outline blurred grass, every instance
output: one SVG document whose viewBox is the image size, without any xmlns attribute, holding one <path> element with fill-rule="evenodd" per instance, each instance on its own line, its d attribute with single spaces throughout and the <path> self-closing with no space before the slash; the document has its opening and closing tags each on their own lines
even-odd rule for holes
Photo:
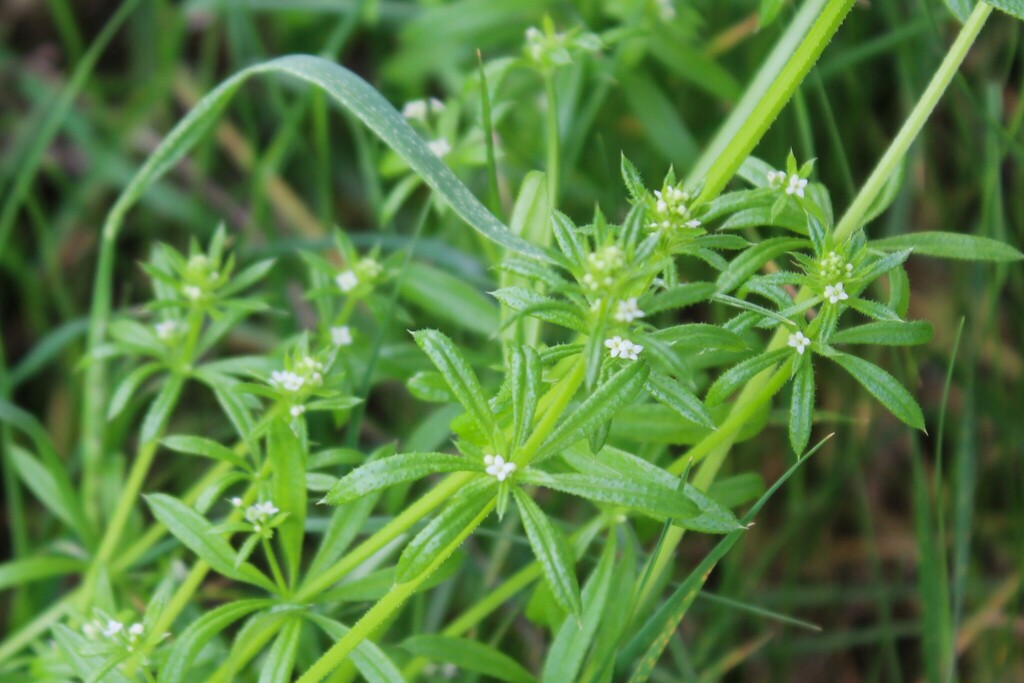
<svg viewBox="0 0 1024 683">
<path fill-rule="evenodd" d="M 81 382 L 77 366 L 99 226 L 115 195 L 163 134 L 196 98 L 226 76 L 260 59 L 293 52 L 319 53 L 337 59 L 370 80 L 395 104 L 426 95 L 464 100 L 468 122 L 478 126 L 479 94 L 464 82 L 475 72 L 478 47 L 486 61 L 518 53 L 524 29 L 549 12 L 561 28 L 585 22 L 595 31 L 622 25 L 654 33 L 650 41 L 624 41 L 559 73 L 559 126 L 563 136 L 563 210 L 586 219 L 597 202 L 615 219 L 626 206 L 617 171 L 620 149 L 652 180 L 670 164 L 686 174 L 796 11 L 790 4 L 774 26 L 756 32 L 755 3 L 746 1 L 679 3 L 676 22 L 652 22 L 644 1 L 460 0 L 453 2 L 270 0 L 126 3 L 41 0 L 0 4 L 0 394 L 33 411 L 47 425 L 61 454 L 74 466 Z M 936 325 L 935 342 L 915 358 L 887 352 L 886 363 L 899 363 L 931 417 L 945 413 L 945 436 L 916 437 L 894 423 L 836 374 L 818 387 L 825 415 L 818 429 L 838 432 L 826 449 L 795 476 L 749 537 L 724 559 L 708 588 L 717 596 L 821 625 L 822 633 L 810 633 L 715 599 L 698 601 L 657 674 L 664 680 L 943 680 L 1024 681 L 1024 605 L 1020 591 L 1024 552 L 1024 439 L 1021 342 L 1024 334 L 1024 279 L 1018 267 L 986 268 L 911 260 L 912 315 Z M 329 109 L 323 98 L 269 83 L 247 87 L 199 149 L 148 193 L 131 219 L 117 264 L 118 302 L 136 303 L 147 291 L 137 265 L 155 239 L 172 239 L 182 227 L 206 236 L 222 218 L 238 236 L 243 253 L 288 253 L 302 245 L 321 246 L 325 226 L 339 225 L 371 244 L 375 228 L 389 231 L 385 251 L 409 244 L 412 209 L 387 222 L 381 212 L 393 182 L 376 173 L 385 152 L 358 127 Z M 992 20 L 908 160 L 903 187 L 892 207 L 869 230 L 875 237 L 917 230 L 955 230 L 1024 243 L 1024 52 L 1020 25 L 1002 15 Z M 816 172 L 842 208 L 871 169 L 934 69 L 957 26 L 940 2 L 878 0 L 854 10 L 794 101 L 756 151 L 777 164 L 792 146 L 800 158 L 817 157 Z M 518 72 L 491 77 L 504 209 L 525 173 L 544 164 L 540 79 Z M 494 287 L 474 256 L 479 245 L 450 214 L 432 222 L 416 250 L 419 261 L 458 275 L 482 292 Z M 4 458 L 5 558 L 28 555 L 32 538 L 46 538 L 46 522 L 9 474 Z M 388 386 L 365 417 L 371 434 L 400 424 L 403 438 L 429 441 L 446 426 L 422 420 L 429 412 Z M 782 429 L 736 447 L 730 469 L 756 470 L 773 480 L 789 463 Z M 49 605 L 56 586 L 43 583 L 0 603 L 11 630 Z M 414 599 L 408 620 L 433 630 L 459 601 L 445 586 Z M 399 378 L 408 364 L 402 347 L 383 344 L 377 373 Z M 237 348 L 267 347 L 276 322 L 234 336 Z M 282 301 L 303 310 L 294 276 L 276 273 Z M 681 549 L 681 577 L 709 548 L 698 538 Z M 457 172 L 484 198 L 488 179 L 481 168 L 465 167 Z M 510 615 L 490 636 L 515 628 L 526 644 L 532 635 Z M 961 318 L 964 322 L 959 354 L 952 359 Z M 413 297 L 401 305 L 424 314 Z M 165 482 L 185 476 L 168 467 Z"/>
</svg>

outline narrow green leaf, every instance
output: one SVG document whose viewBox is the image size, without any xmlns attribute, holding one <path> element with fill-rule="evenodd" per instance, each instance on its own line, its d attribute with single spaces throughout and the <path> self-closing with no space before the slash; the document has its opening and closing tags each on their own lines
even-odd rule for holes
<svg viewBox="0 0 1024 683">
<path fill-rule="evenodd" d="M 576 680 L 585 657 L 592 643 L 604 615 L 604 610 L 611 587 L 616 549 L 616 536 L 614 530 L 609 534 L 600 559 L 585 585 L 582 596 L 583 611 L 581 619 L 569 614 L 562 622 L 546 656 L 541 679 L 544 683 L 563 683 Z"/>
<path fill-rule="evenodd" d="M 620 409 L 631 402 L 647 380 L 649 368 L 645 362 L 637 361 L 629 363 L 597 387 L 594 392 L 554 428 L 538 450 L 537 460 L 550 456 L 586 437 L 596 428 L 611 420 Z"/>
<path fill-rule="evenodd" d="M 494 417 L 479 381 L 468 362 L 450 338 L 437 330 L 423 330 L 411 333 L 416 342 L 427 355 L 443 376 L 456 397 L 466 410 L 477 422 L 480 428 L 487 434 L 493 434 L 498 431 Z"/>
<path fill-rule="evenodd" d="M 682 492 L 657 484 L 618 477 L 583 474 L 551 474 L 531 468 L 517 475 L 517 481 L 541 486 L 598 502 L 618 505 L 642 512 L 658 519 L 671 518 L 685 521 L 696 516 L 700 511 L 697 505 Z"/>
<path fill-rule="evenodd" d="M 961 260 L 1005 262 L 1010 262 L 1024 259 L 1024 254 L 1012 246 L 990 238 L 968 234 L 945 232 L 916 232 L 871 241 L 870 246 L 874 249 L 888 251 L 911 249 L 915 255 L 919 255 Z M 999 7 L 998 3 L 993 1 L 993 5 Z"/>
<path fill-rule="evenodd" d="M 63 624 L 55 624 L 53 630 L 55 639 L 62 653 L 80 679 L 84 681 L 91 681 L 96 672 L 102 672 L 104 676 L 103 681 L 111 683 L 130 683 L 130 679 L 115 668 L 117 664 L 124 657 L 116 657 L 112 659 L 109 654 L 97 654 L 90 652 L 91 642 L 81 635 L 73 631 Z"/>
<path fill-rule="evenodd" d="M 648 314 L 662 311 L 686 307 L 700 302 L 709 300 L 715 294 L 716 284 L 708 282 L 692 282 L 675 286 L 667 290 L 658 293 L 649 298 L 641 299 L 640 306 Z"/>
<path fill-rule="evenodd" d="M 492 301 L 464 280 L 446 271 L 421 263 L 410 263 L 406 275 L 400 281 L 400 293 L 404 299 L 418 306 L 437 318 L 453 324 L 459 328 L 487 336 L 493 335 L 497 331 L 499 323 L 499 311 Z"/>
<path fill-rule="evenodd" d="M 161 444 L 172 451 L 205 457 L 230 463 L 244 470 L 251 470 L 250 465 L 240 456 L 230 449 L 214 441 L 203 437 L 188 435 L 176 435 L 162 439 Z"/>
<path fill-rule="evenodd" d="M 420 479 L 431 474 L 446 472 L 469 471 L 483 471 L 483 466 L 479 461 L 467 457 L 438 453 L 409 453 L 392 456 L 369 462 L 357 468 L 344 477 L 327 493 L 322 502 L 337 505 L 355 501 L 369 494 L 395 485 Z"/>
<path fill-rule="evenodd" d="M 844 302 L 852 308 L 872 319 L 883 321 L 901 321 L 896 312 L 884 305 L 873 300 L 860 298 L 850 298 Z"/>
<path fill-rule="evenodd" d="M 832 344 L 862 344 L 896 346 L 904 346 L 924 344 L 931 340 L 933 335 L 933 328 L 931 324 L 925 321 L 898 322 L 894 321 L 879 321 L 849 328 L 834 333 L 828 341 Z"/>
<path fill-rule="evenodd" d="M 414 635 L 402 641 L 401 648 L 412 654 L 438 662 L 450 663 L 464 670 L 482 674 L 487 677 L 511 683 L 535 683 L 536 679 L 520 664 L 509 656 L 486 644 L 473 639 L 433 634 Z"/>
<path fill-rule="evenodd" d="M 684 348 L 714 349 L 742 351 L 749 348 L 741 336 L 730 330 L 714 325 L 702 323 L 687 323 L 668 327 L 657 330 L 651 336 L 675 347 Z"/>
<path fill-rule="evenodd" d="M 18 475 L 27 487 L 43 505 L 82 539 L 88 541 L 91 537 L 81 505 L 65 469 L 50 463 L 45 463 L 35 457 L 27 450 L 15 444 L 11 444 L 8 453 L 10 461 Z"/>
<path fill-rule="evenodd" d="M 513 418 L 513 448 L 518 448 L 523 442 L 532 426 L 535 412 L 540 395 L 542 379 L 542 369 L 540 357 L 532 347 L 521 346 L 511 348 L 508 367 L 511 387 Z"/>
<path fill-rule="evenodd" d="M 675 411 L 685 419 L 713 430 L 716 425 L 707 409 L 697 396 L 683 387 L 680 382 L 665 374 L 652 371 L 645 386 L 646 391 L 659 402 Z"/>
<path fill-rule="evenodd" d="M 557 528 L 553 526 L 539 506 L 523 491 L 518 487 L 512 486 L 512 494 L 519 509 L 524 528 L 535 556 L 540 563 L 553 595 L 561 607 L 571 614 L 580 616 L 582 608 L 575 571 L 575 561 L 564 536 Z"/>
<path fill-rule="evenodd" d="M 359 643 L 351 653 L 350 658 L 354 666 L 368 683 L 393 683 L 406 680 L 401 672 L 382 649 L 373 640 L 367 639 Z M 305 616 L 319 626 L 332 640 L 337 641 L 343 638 L 349 631 L 348 627 L 332 619 L 310 612 L 306 612 Z"/>
<path fill-rule="evenodd" d="M 83 560 L 71 557 L 51 555 L 16 559 L 0 564 L 0 591 L 6 590 L 10 588 L 78 572 L 85 568 L 86 564 Z"/>
<path fill-rule="evenodd" d="M 789 427 L 789 437 L 792 448 L 798 457 L 802 455 L 808 444 L 812 428 L 815 399 L 815 388 L 812 358 L 804 358 L 799 364 L 793 380 Z"/>
<path fill-rule="evenodd" d="M 297 582 L 301 563 L 307 511 L 306 467 L 308 455 L 304 442 L 293 431 L 288 421 L 283 418 L 276 418 L 270 424 L 267 442 L 267 454 L 271 467 L 271 497 L 275 505 L 289 516 L 276 528 L 276 537 L 283 552 L 285 566 L 292 586 Z"/>
<path fill-rule="evenodd" d="M 159 672 L 159 683 L 181 683 L 185 681 L 192 663 L 204 647 L 218 634 L 233 623 L 254 612 L 272 606 L 274 601 L 263 599 L 246 599 L 222 605 L 207 612 L 194 621 L 183 631 L 177 634 L 166 662 Z"/>
<path fill-rule="evenodd" d="M 723 373 L 719 377 L 710 387 L 706 397 L 706 405 L 713 406 L 723 402 L 751 378 L 774 365 L 793 353 L 793 349 L 787 347 L 765 352 L 741 362 Z"/>
<path fill-rule="evenodd" d="M 119 416 L 144 381 L 163 367 L 158 363 L 147 363 L 135 369 L 120 382 L 113 393 L 107 413 L 107 419 L 112 420 Z"/>
<path fill-rule="evenodd" d="M 923 431 L 925 427 L 924 417 L 916 400 L 893 376 L 873 363 L 851 355 L 836 352 L 828 357 L 846 370 L 870 393 L 876 398 L 895 416 L 910 426 Z"/>
<path fill-rule="evenodd" d="M 467 484 L 455 496 L 413 539 L 400 556 L 396 570 L 396 581 L 402 583 L 410 581 L 420 576 L 484 509 L 494 496 L 496 481 L 491 477 L 486 477 Z"/>
<path fill-rule="evenodd" d="M 587 325 L 576 307 L 569 303 L 548 297 L 533 290 L 520 287 L 506 287 L 490 292 L 495 298 L 512 310 L 522 315 L 529 316 L 583 333 L 587 331 Z M 506 324 L 514 321 L 518 317 L 513 317 Z"/>
<path fill-rule="evenodd" d="M 1024 0 L 983 0 L 988 4 L 1014 17 L 1019 20 L 1024 21 Z M 953 0 L 957 2 L 962 2 L 965 0 Z M 963 20 L 967 19 L 964 16 Z"/>
<path fill-rule="evenodd" d="M 807 244 L 805 239 L 780 237 L 768 239 L 761 242 L 743 252 L 729 263 L 729 268 L 720 275 L 716 283 L 717 291 L 721 293 L 727 293 L 737 288 L 766 263 L 789 251 L 794 251 L 802 248 Z"/>
<path fill-rule="evenodd" d="M 574 268 L 583 269 L 586 260 L 587 250 L 583 239 L 580 234 L 578 229 L 566 215 L 558 211 L 554 211 L 552 215 L 552 227 L 555 238 L 561 251 Z"/>
<path fill-rule="evenodd" d="M 144 496 L 155 517 L 182 543 L 219 573 L 229 578 L 245 581 L 271 591 L 276 591 L 275 585 L 255 567 L 247 563 L 235 568 L 235 553 L 228 542 L 212 531 L 212 525 L 194 510 L 177 499 L 165 494 L 154 493 Z"/>
<path fill-rule="evenodd" d="M 273 644 L 260 666 L 260 672 L 259 683 L 290 683 L 292 673 L 296 660 L 301 632 L 302 621 L 296 616 L 285 622 Z"/>
</svg>

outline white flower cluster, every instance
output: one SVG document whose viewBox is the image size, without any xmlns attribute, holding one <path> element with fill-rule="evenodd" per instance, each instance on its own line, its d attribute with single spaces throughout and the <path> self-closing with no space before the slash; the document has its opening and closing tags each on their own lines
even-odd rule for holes
<svg viewBox="0 0 1024 683">
<path fill-rule="evenodd" d="M 302 389 L 305 383 L 305 378 L 297 373 L 286 371 L 273 371 L 269 383 L 272 387 L 283 389 L 290 392 L 296 392 Z"/>
<path fill-rule="evenodd" d="M 105 624 L 91 622 L 84 625 L 82 630 L 90 637 L 94 637 L 98 634 L 110 640 L 117 640 L 127 645 L 127 649 L 131 651 L 135 643 L 143 636 L 145 629 L 142 623 L 136 622 L 127 627 L 122 622 L 112 619 L 108 619 Z"/>
<path fill-rule="evenodd" d="M 253 503 L 245 510 L 245 519 L 253 525 L 254 529 L 257 533 L 261 531 L 262 525 L 264 524 L 280 511 L 271 501 Z M 236 506 L 240 505 L 242 501 L 239 500 Z M 232 499 L 233 503 L 239 499 Z"/>
<path fill-rule="evenodd" d="M 445 106 L 442 101 L 433 97 L 410 101 L 403 106 L 402 112 L 402 116 L 408 119 L 414 120 L 425 121 L 429 113 L 438 113 L 444 110 Z"/>
<path fill-rule="evenodd" d="M 619 358 L 637 361 L 640 352 L 645 348 L 619 336 L 615 336 L 603 342 L 609 350 L 611 358 Z"/>
<path fill-rule="evenodd" d="M 161 340 L 167 341 L 175 337 L 179 330 L 185 326 L 174 320 L 165 320 L 156 324 L 154 328 L 157 335 Z"/>
<path fill-rule="evenodd" d="M 349 326 L 337 326 L 330 329 L 331 341 L 336 346 L 347 346 L 353 344 L 353 337 Z"/>
<path fill-rule="evenodd" d="M 499 482 L 503 482 L 506 478 L 510 477 L 517 467 L 514 463 L 505 461 L 503 457 L 499 455 L 488 455 L 484 455 L 484 462 L 486 466 L 486 473 L 496 478 Z"/>
<path fill-rule="evenodd" d="M 181 289 L 183 295 L 190 301 L 197 301 L 202 298 L 207 290 L 213 288 L 221 274 L 214 270 L 214 266 L 205 254 L 194 254 L 188 259 L 183 277 L 186 282 Z"/>
<path fill-rule="evenodd" d="M 644 318 L 646 314 L 638 307 L 636 298 L 629 298 L 618 302 L 614 317 L 619 322 L 629 323 L 641 318 Z"/>
<path fill-rule="evenodd" d="M 353 270 L 346 270 L 336 276 L 335 281 L 341 291 L 347 293 L 353 290 L 359 283 L 359 278 Z"/>
<path fill-rule="evenodd" d="M 442 158 L 446 156 L 452 149 L 450 144 L 446 138 L 442 137 L 428 142 L 427 145 L 430 151 L 437 157 Z"/>
<path fill-rule="evenodd" d="M 653 230 L 668 230 L 680 227 L 691 228 L 697 228 L 701 226 L 701 221 L 693 219 L 688 205 L 692 198 L 689 193 L 676 186 L 668 186 L 661 190 L 653 191 L 655 202 L 652 212 L 652 220 L 647 226 Z"/>
<path fill-rule="evenodd" d="M 788 345 L 796 350 L 798 354 L 802 355 L 807 347 L 811 344 L 811 340 L 805 336 L 802 332 L 798 331 L 789 335 L 788 341 Z"/>
<path fill-rule="evenodd" d="M 586 264 L 587 270 L 582 279 L 582 284 L 587 288 L 593 291 L 599 290 L 603 287 L 610 287 L 614 284 L 616 272 L 622 268 L 625 262 L 624 252 L 618 246 L 612 245 L 588 254 Z"/>
<path fill-rule="evenodd" d="M 767 172 L 767 178 L 769 185 L 772 189 L 784 189 L 787 195 L 795 195 L 800 198 L 804 198 L 805 194 L 805 189 L 808 183 L 807 179 L 801 177 L 797 174 L 788 174 L 784 171 L 773 171 Z"/>
<path fill-rule="evenodd" d="M 369 258 L 363 258 L 353 268 L 343 271 L 335 277 L 335 281 L 341 291 L 346 293 L 350 292 L 362 283 L 370 283 L 380 275 L 383 271 L 383 267 L 373 259 Z"/>
<path fill-rule="evenodd" d="M 828 255 L 820 261 L 820 276 L 834 282 L 844 277 L 849 277 L 853 271 L 853 264 L 848 262 L 844 262 L 842 257 L 834 251 L 830 251 Z"/>
</svg>

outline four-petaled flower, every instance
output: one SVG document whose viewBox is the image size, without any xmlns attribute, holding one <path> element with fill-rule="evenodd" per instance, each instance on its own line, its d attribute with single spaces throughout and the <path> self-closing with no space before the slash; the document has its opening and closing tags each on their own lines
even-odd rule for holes
<svg viewBox="0 0 1024 683">
<path fill-rule="evenodd" d="M 828 299 L 830 303 L 835 304 L 843 300 L 847 300 L 850 296 L 844 291 L 844 286 L 842 282 L 839 282 L 833 285 L 827 285 L 824 290 L 824 297 Z"/>
<path fill-rule="evenodd" d="M 108 620 L 106 626 L 102 628 L 102 633 L 105 637 L 110 638 L 114 637 L 123 631 L 124 626 L 121 622 L 114 620 Z"/>
<path fill-rule="evenodd" d="M 614 316 L 617 321 L 629 323 L 637 319 L 645 317 L 645 312 L 638 308 L 636 298 L 630 298 L 618 302 L 617 308 Z"/>
<path fill-rule="evenodd" d="M 294 417 L 298 417 L 305 413 L 306 409 L 304 405 L 294 405 L 289 410 L 290 414 Z"/>
<path fill-rule="evenodd" d="M 447 139 L 442 137 L 428 142 L 427 145 L 431 152 L 437 157 L 442 158 L 448 154 L 451 150 L 451 146 Z"/>
<path fill-rule="evenodd" d="M 796 350 L 798 354 L 802 355 L 807 347 L 811 344 L 811 340 L 805 336 L 802 332 L 798 331 L 789 335 L 788 345 Z"/>
<path fill-rule="evenodd" d="M 335 281 L 339 288 L 344 292 L 349 292 L 359 285 L 359 279 L 355 272 L 351 270 L 346 270 L 336 276 Z"/>
<path fill-rule="evenodd" d="M 403 117 L 422 121 L 427 119 L 428 112 L 438 113 L 444 110 L 445 106 L 442 101 L 433 97 L 426 99 L 414 100 L 406 103 L 402 110 Z"/>
<path fill-rule="evenodd" d="M 805 197 L 805 189 L 808 183 L 808 179 L 802 178 L 796 174 L 789 175 L 789 181 L 785 191 L 789 195 L 795 195 L 800 198 Z"/>
<path fill-rule="evenodd" d="M 484 455 L 484 462 L 486 466 L 486 473 L 494 477 L 500 482 L 511 476 L 516 469 L 516 464 L 512 462 L 506 462 L 502 456 L 496 455 Z"/>
<path fill-rule="evenodd" d="M 271 375 L 269 382 L 272 386 L 283 389 L 290 392 L 294 392 L 299 391 L 303 386 L 306 380 L 301 376 L 291 371 L 274 371 Z"/>
<path fill-rule="evenodd" d="M 272 501 L 256 502 L 248 507 L 245 513 L 246 520 L 253 524 L 254 529 L 257 533 L 261 531 L 261 525 L 278 513 L 279 509 L 274 505 Z"/>
<path fill-rule="evenodd" d="M 339 326 L 331 328 L 330 332 L 332 343 L 336 346 L 347 346 L 353 344 L 353 338 L 349 326 Z"/>
<path fill-rule="evenodd" d="M 617 335 L 605 341 L 605 345 L 609 350 L 612 358 L 621 358 L 636 361 L 640 352 L 643 350 L 643 346 L 634 343 L 627 339 L 623 339 Z"/>
</svg>

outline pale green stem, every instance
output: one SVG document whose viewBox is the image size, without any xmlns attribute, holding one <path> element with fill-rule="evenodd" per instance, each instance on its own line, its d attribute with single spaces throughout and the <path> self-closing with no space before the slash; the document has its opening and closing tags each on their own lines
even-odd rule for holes
<svg viewBox="0 0 1024 683">
<path fill-rule="evenodd" d="M 557 95 L 555 90 L 553 73 L 549 70 L 545 72 L 544 78 L 546 101 L 546 133 L 548 194 L 552 206 L 557 206 L 559 186 L 560 160 L 560 145 L 558 119 Z"/>
</svg>

